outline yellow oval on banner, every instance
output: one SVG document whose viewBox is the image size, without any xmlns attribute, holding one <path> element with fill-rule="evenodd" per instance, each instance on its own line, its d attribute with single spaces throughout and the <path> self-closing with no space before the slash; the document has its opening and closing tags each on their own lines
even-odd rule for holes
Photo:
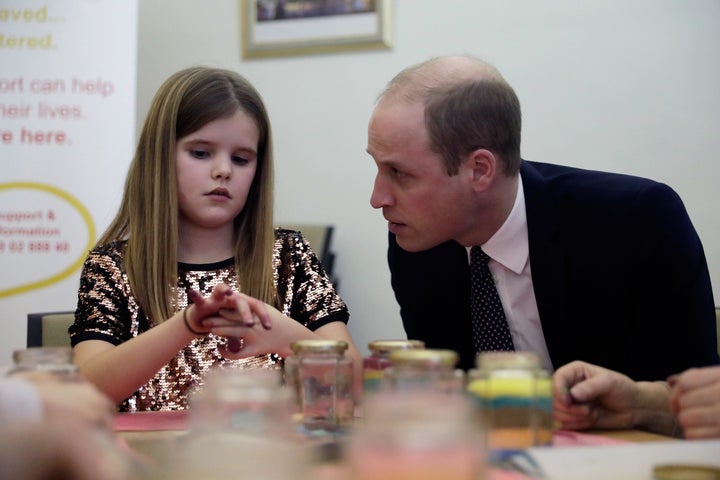
<svg viewBox="0 0 720 480">
<path fill-rule="evenodd" d="M 15 189 L 25 189 L 36 190 L 56 196 L 68 203 L 73 209 L 79 213 L 87 228 L 87 242 L 85 247 L 81 251 L 81 255 L 70 265 L 59 272 L 41 280 L 35 281 L 5 289 L 0 289 L 0 298 L 6 297 L 39 288 L 45 287 L 63 280 L 71 275 L 83 265 L 86 252 L 92 248 L 95 242 L 96 231 L 95 226 L 90 213 L 80 201 L 69 193 L 54 186 L 32 182 L 14 182 L 10 183 L 0 183 L 0 191 Z"/>
</svg>

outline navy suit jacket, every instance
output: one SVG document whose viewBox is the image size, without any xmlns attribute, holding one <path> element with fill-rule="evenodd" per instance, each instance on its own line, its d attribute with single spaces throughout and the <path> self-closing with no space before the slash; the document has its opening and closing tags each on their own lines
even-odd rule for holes
<svg viewBox="0 0 720 480">
<path fill-rule="evenodd" d="M 718 363 L 714 303 L 708 269 L 702 245 L 679 196 L 669 186 L 650 180 L 632 176 L 585 170 L 557 165 L 523 161 L 521 169 L 526 206 L 531 274 L 544 335 L 554 369 L 573 360 L 582 360 L 621 372 L 636 380 L 660 380 L 691 367 Z M 424 340 L 428 348 L 449 348 L 460 353 L 460 366 L 465 369 L 473 367 L 475 358 L 469 311 L 469 269 L 465 247 L 452 240 L 425 251 L 412 253 L 402 250 L 390 233 L 388 256 L 392 284 L 408 338 Z"/>
</svg>

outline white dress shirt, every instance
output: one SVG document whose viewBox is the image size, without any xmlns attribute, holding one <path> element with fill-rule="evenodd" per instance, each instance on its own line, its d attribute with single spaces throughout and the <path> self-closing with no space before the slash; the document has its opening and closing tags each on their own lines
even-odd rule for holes
<svg viewBox="0 0 720 480">
<path fill-rule="evenodd" d="M 494 280 L 512 336 L 516 351 L 531 351 L 538 354 L 543 367 L 552 373 L 553 369 L 541 325 L 532 281 L 524 194 L 521 176 L 518 175 L 518 187 L 515 202 L 508 217 L 500 228 L 481 248 L 490 258 L 488 265 Z M 470 247 L 467 247 L 469 260 Z"/>
</svg>

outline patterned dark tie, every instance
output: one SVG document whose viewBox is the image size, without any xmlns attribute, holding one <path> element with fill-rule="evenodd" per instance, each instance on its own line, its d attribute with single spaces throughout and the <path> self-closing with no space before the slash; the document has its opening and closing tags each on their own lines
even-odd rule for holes
<svg viewBox="0 0 720 480">
<path fill-rule="evenodd" d="M 513 342 L 497 290 L 488 266 L 489 256 L 483 252 L 480 247 L 475 246 L 471 248 L 470 277 L 471 285 L 470 299 L 472 328 L 475 348 L 477 352 L 492 351 L 510 351 L 514 350 Z"/>
</svg>

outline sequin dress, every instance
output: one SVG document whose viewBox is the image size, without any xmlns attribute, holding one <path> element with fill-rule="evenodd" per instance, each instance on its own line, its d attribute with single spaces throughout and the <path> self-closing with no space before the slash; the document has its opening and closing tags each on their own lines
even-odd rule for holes
<svg viewBox="0 0 720 480">
<path fill-rule="evenodd" d="M 125 241 L 117 241 L 93 249 L 87 257 L 81 276 L 75 320 L 69 331 L 72 345 L 87 340 L 101 340 L 118 345 L 148 330 L 154 324 L 139 307 L 131 290 L 123 260 Z M 313 330 L 331 322 L 340 321 L 347 323 L 349 316 L 347 308 L 330 281 L 317 257 L 299 232 L 276 228 L 273 260 L 275 284 L 280 302 L 280 311 Z M 202 384 L 204 375 L 213 366 L 230 365 L 242 368 L 280 368 L 281 358 L 276 354 L 268 354 L 237 360 L 229 360 L 222 357 L 217 347 L 226 345 L 226 338 L 210 335 L 194 340 L 184 348 L 146 384 L 119 405 L 118 410 L 124 412 L 168 410 L 181 410 L 187 408 L 189 394 Z M 233 258 L 218 263 L 197 265 L 179 263 L 178 288 L 174 306 L 178 312 L 187 306 L 187 293 L 189 289 L 195 289 L 208 296 L 215 285 L 225 282 L 238 291 Z"/>
</svg>

